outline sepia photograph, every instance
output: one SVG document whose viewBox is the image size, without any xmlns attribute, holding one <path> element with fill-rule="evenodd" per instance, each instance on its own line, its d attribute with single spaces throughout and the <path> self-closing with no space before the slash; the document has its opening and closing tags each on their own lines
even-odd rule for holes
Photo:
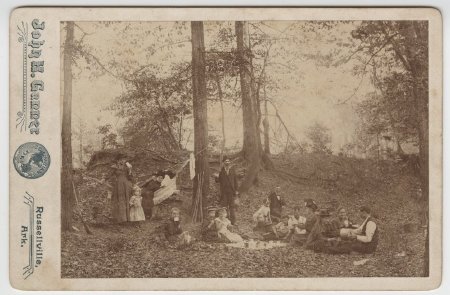
<svg viewBox="0 0 450 295">
<path fill-rule="evenodd" d="M 427 20 L 348 20 L 324 21 L 250 20 L 224 21 L 61 21 L 59 30 L 61 122 L 61 277 L 65 279 L 94 278 L 267 278 L 428 277 L 430 264 L 429 229 L 429 25 Z"/>
</svg>

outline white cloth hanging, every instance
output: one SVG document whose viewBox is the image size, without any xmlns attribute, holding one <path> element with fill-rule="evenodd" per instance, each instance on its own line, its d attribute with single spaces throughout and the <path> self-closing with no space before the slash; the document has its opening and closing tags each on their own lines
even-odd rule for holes
<svg viewBox="0 0 450 295">
<path fill-rule="evenodd" d="M 192 152 L 190 155 L 189 165 L 190 177 L 191 180 L 194 179 L 195 175 L 195 156 Z"/>
</svg>

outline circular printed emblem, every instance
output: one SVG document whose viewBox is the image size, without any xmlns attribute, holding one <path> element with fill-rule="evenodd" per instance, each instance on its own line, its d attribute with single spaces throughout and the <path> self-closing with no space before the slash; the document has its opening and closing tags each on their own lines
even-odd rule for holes
<svg viewBox="0 0 450 295">
<path fill-rule="evenodd" d="M 50 165 L 50 156 L 48 152 L 44 146 L 38 143 L 34 142 L 27 142 L 18 147 L 14 155 L 13 161 L 16 171 L 22 176 L 28 179 L 35 179 L 40 177 L 44 175 L 48 169 Z"/>
</svg>

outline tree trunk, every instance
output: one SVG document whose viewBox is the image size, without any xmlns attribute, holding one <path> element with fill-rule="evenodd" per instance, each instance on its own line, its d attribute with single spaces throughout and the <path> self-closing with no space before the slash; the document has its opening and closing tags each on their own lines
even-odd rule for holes
<svg viewBox="0 0 450 295">
<path fill-rule="evenodd" d="M 79 120 L 79 156 L 80 168 L 84 167 L 83 166 L 83 126 L 81 118 Z M 81 104 L 79 105 L 81 106 Z M 81 109 L 81 107 L 79 108 Z"/>
<path fill-rule="evenodd" d="M 428 26 L 424 21 L 423 26 L 417 22 L 410 22 L 407 23 L 406 36 L 406 42 L 410 45 L 406 49 L 406 54 L 410 67 L 411 74 L 413 79 L 413 95 L 416 103 L 418 120 L 419 150 L 420 176 L 421 183 L 422 197 L 427 207 L 427 213 L 429 206 L 429 145 L 428 122 L 428 99 L 429 95 L 428 88 L 428 46 L 419 46 L 417 43 L 423 42 L 427 45 L 428 37 Z M 429 224 L 428 226 L 424 257 L 424 276 L 429 276 L 429 238 L 428 240 Z M 425 50 L 424 55 L 419 54 L 418 50 Z"/>
<path fill-rule="evenodd" d="M 271 152 L 270 149 L 269 125 L 268 107 L 268 103 L 266 93 L 266 89 L 265 84 L 263 88 L 264 98 L 264 118 L 263 122 L 264 138 L 264 151 L 266 155 L 270 155 Z"/>
<path fill-rule="evenodd" d="M 255 98 L 253 91 L 252 78 L 251 52 L 248 43 L 249 38 L 248 33 L 248 25 L 246 22 L 238 21 L 235 24 L 235 28 L 237 39 L 237 52 L 238 56 L 240 80 L 242 101 L 243 123 L 243 157 L 248 163 L 248 169 L 244 179 L 239 189 L 242 192 L 246 192 L 257 179 L 260 166 L 260 158 L 261 142 L 258 143 L 259 133 L 259 129 L 257 125 L 257 112 Z"/>
<path fill-rule="evenodd" d="M 72 63 L 74 32 L 74 22 L 66 22 L 66 35 L 64 47 L 63 67 L 64 75 L 63 109 L 62 128 L 62 164 L 61 187 L 61 227 L 63 231 L 71 230 L 72 226 L 72 210 L 74 197 L 73 194 L 72 157 L 71 126 L 72 89 Z"/>
<path fill-rule="evenodd" d="M 378 132 L 377 132 L 376 136 L 377 148 L 377 166 L 379 170 L 380 167 L 380 143 L 379 136 L 380 136 Z"/>
<path fill-rule="evenodd" d="M 194 151 L 196 158 L 195 169 L 196 175 L 194 179 L 193 200 L 201 200 L 194 204 L 198 205 L 193 211 L 197 210 L 202 217 L 202 206 L 209 192 L 209 180 L 208 143 L 207 99 L 205 56 L 204 37 L 203 22 L 194 20 L 191 24 L 192 46 L 192 70 L 193 92 L 194 137 Z M 202 186 L 199 189 L 199 180 Z M 200 217 L 195 221 L 201 221 Z"/>
<path fill-rule="evenodd" d="M 226 142 L 225 127 L 225 118 L 224 109 L 223 98 L 223 94 L 220 82 L 220 78 L 218 74 L 216 74 L 215 77 L 215 81 L 217 86 L 221 110 L 221 116 L 222 138 L 220 154 L 220 167 L 222 167 L 223 161 L 223 156 Z"/>
<path fill-rule="evenodd" d="M 397 147 L 397 153 L 401 158 L 404 157 L 405 153 L 402 147 L 399 138 L 398 140 L 398 136 L 396 139 Z"/>
<path fill-rule="evenodd" d="M 185 115 L 181 114 L 180 118 L 178 134 L 178 146 L 179 146 L 181 150 L 182 148 L 182 138 L 183 132 L 182 133 L 183 124 L 183 120 L 184 116 Z"/>
</svg>

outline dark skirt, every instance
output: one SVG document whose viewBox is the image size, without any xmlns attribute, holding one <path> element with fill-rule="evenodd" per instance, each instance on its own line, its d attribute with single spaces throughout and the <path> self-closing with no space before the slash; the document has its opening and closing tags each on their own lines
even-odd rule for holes
<svg viewBox="0 0 450 295">
<path fill-rule="evenodd" d="M 112 216 L 114 221 L 118 223 L 125 222 L 129 221 L 130 217 L 129 210 L 130 208 L 129 201 L 131 197 L 132 190 L 131 183 L 128 179 L 125 174 L 120 174 L 118 177 L 112 192 Z"/>
</svg>

